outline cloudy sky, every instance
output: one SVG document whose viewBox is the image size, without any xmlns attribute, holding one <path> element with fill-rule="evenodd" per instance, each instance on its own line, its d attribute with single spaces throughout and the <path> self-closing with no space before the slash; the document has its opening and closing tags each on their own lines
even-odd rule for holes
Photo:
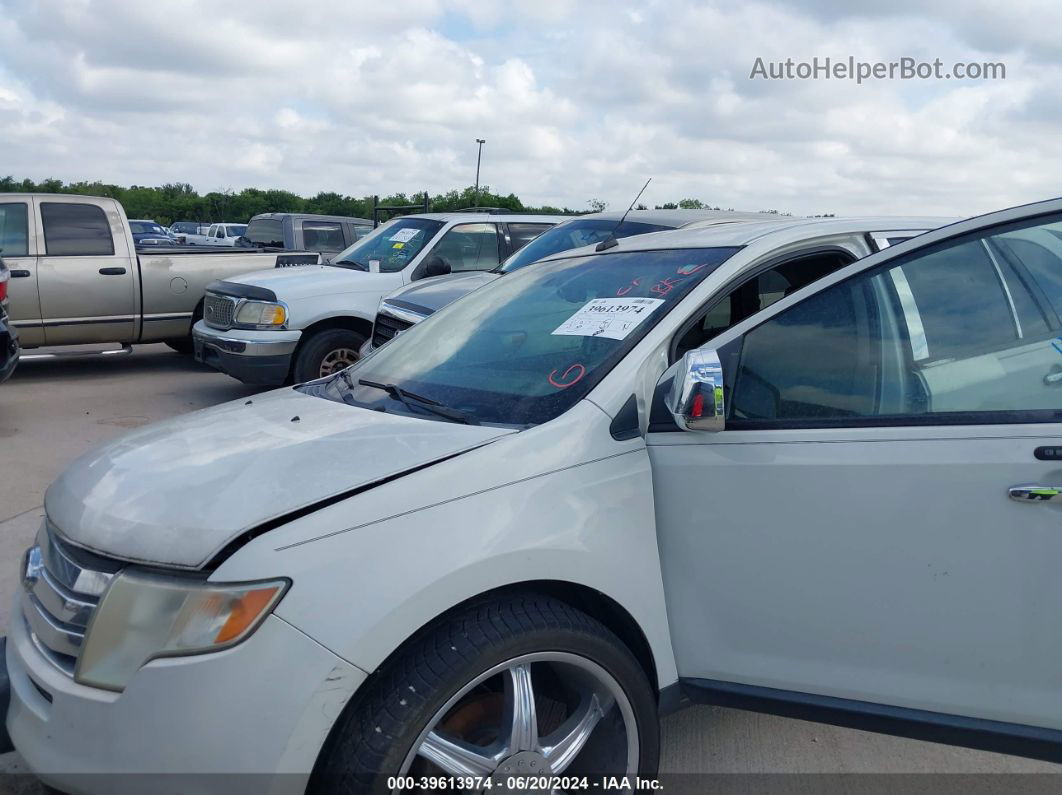
<svg viewBox="0 0 1062 795">
<path fill-rule="evenodd" d="M 1062 194 L 1062 4 L 1054 0 L 892 0 L 873 12 L 841 0 L 747 3 L 566 0 L 403 0 L 399 2 L 199 2 L 160 0 L 0 0 L 0 174 L 136 184 L 188 181 L 200 190 L 281 187 L 307 195 L 326 189 L 354 195 L 428 189 L 434 192 L 473 183 L 477 137 L 485 138 L 482 182 L 531 202 L 584 208 L 591 197 L 624 207 L 649 175 L 648 204 L 688 197 L 739 209 L 780 209 L 800 213 L 916 212 L 970 214 Z M 806 61 L 816 56 L 865 61 L 926 60 L 1005 63 L 1006 80 L 767 81 L 748 77 L 756 59 Z"/>
</svg>

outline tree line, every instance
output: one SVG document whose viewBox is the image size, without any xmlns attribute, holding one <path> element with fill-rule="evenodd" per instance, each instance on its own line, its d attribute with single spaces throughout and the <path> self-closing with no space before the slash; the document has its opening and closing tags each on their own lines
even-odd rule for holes
<svg viewBox="0 0 1062 795">
<path fill-rule="evenodd" d="M 0 179 L 0 192 L 66 193 L 109 197 L 119 200 L 130 218 L 152 219 L 166 226 L 180 220 L 241 223 L 262 212 L 292 212 L 372 218 L 373 196 L 355 197 L 334 192 L 320 192 L 309 198 L 285 190 L 249 188 L 238 191 L 209 192 L 201 195 L 188 183 L 169 183 L 154 187 L 133 185 L 128 187 L 96 181 L 65 182 L 51 177 L 38 182 L 6 176 Z M 477 199 L 475 186 L 429 196 L 429 210 L 435 212 L 454 211 L 475 206 L 505 209 L 513 212 L 551 214 L 576 214 L 604 211 L 609 203 L 599 199 L 588 199 L 586 208 L 576 209 L 546 205 L 536 206 L 526 205 L 513 192 L 506 195 L 492 192 L 489 186 L 480 186 Z M 423 206 L 423 194 L 394 193 L 379 197 L 380 206 L 409 205 Z M 717 209 L 697 199 L 688 199 L 656 205 L 656 209 Z M 638 209 L 647 209 L 646 205 L 638 205 Z"/>
</svg>

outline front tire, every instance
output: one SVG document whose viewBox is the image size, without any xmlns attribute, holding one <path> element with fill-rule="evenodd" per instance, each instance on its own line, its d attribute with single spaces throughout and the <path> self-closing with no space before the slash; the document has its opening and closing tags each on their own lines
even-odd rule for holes
<svg viewBox="0 0 1062 795">
<path fill-rule="evenodd" d="M 333 729 L 317 763 L 308 791 L 327 794 L 390 793 L 389 777 L 450 776 L 494 780 L 493 789 L 505 791 L 504 781 L 514 774 L 588 776 L 592 782 L 604 775 L 652 777 L 656 772 L 659 753 L 659 729 L 653 690 L 640 664 L 617 637 L 596 620 L 551 596 L 524 594 L 478 604 L 444 618 L 414 638 L 375 674 L 350 702 Z"/>
<path fill-rule="evenodd" d="M 358 333 L 347 329 L 329 329 L 316 333 L 302 344 L 297 352 L 293 372 L 295 383 L 302 383 L 331 375 L 355 363 L 360 357 L 360 350 L 365 341 L 365 337 Z"/>
</svg>

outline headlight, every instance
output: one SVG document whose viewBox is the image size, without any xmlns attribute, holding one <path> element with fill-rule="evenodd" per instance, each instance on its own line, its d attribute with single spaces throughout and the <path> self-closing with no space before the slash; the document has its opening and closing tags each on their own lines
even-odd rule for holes
<svg viewBox="0 0 1062 795">
<path fill-rule="evenodd" d="M 286 308 L 278 303 L 251 301 L 245 301 L 238 309 L 235 320 L 237 324 L 246 326 L 267 327 L 276 327 L 283 326 L 287 320 Z"/>
<path fill-rule="evenodd" d="M 159 657 L 188 655 L 221 650 L 241 642 L 253 632 L 278 602 L 289 584 L 287 580 L 226 584 L 191 581 L 185 578 L 126 571 L 113 580 L 93 615 L 77 665 L 75 679 L 82 684 L 121 691 L 132 675 L 148 661 Z"/>
</svg>

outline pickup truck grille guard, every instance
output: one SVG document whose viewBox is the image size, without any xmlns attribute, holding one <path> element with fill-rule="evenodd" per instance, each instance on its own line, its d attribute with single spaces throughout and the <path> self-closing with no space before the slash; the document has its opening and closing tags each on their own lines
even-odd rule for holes
<svg viewBox="0 0 1062 795">
<path fill-rule="evenodd" d="M 102 558 L 72 547 L 60 541 L 50 523 L 45 522 L 38 534 L 36 544 L 24 553 L 21 575 L 23 589 L 21 594 L 22 616 L 33 644 L 53 665 L 68 676 L 73 677 L 87 627 L 103 593 L 123 564 Z"/>
</svg>

